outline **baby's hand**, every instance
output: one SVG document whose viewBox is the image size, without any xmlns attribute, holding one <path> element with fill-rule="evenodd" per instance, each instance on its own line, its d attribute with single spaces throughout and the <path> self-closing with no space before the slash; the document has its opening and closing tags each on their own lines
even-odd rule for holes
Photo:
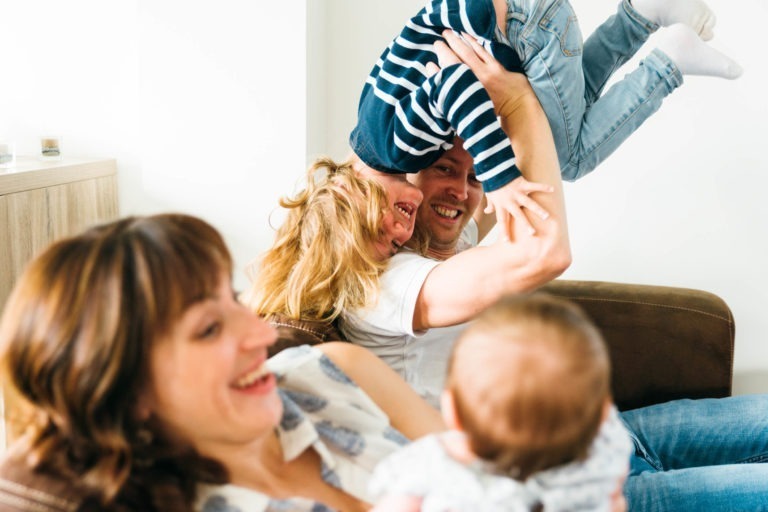
<svg viewBox="0 0 768 512">
<path fill-rule="evenodd" d="M 509 240 L 513 240 L 513 220 L 517 221 L 532 234 L 536 232 L 522 208 L 526 208 L 543 219 L 547 219 L 550 214 L 528 195 L 534 192 L 545 192 L 550 193 L 555 190 L 552 186 L 544 184 L 530 182 L 521 176 L 501 188 L 486 194 L 488 202 L 485 212 L 489 213 L 496 212 L 497 222 L 502 230 L 502 235 L 506 236 Z"/>
<path fill-rule="evenodd" d="M 628 509 L 628 505 L 625 497 L 623 493 L 624 484 L 626 480 L 626 475 L 620 481 L 617 486 L 615 490 L 611 495 L 611 512 L 626 512 Z"/>
<path fill-rule="evenodd" d="M 389 495 L 379 500 L 375 506 L 369 512 L 419 512 L 421 509 L 422 498 L 413 496 Z"/>
</svg>

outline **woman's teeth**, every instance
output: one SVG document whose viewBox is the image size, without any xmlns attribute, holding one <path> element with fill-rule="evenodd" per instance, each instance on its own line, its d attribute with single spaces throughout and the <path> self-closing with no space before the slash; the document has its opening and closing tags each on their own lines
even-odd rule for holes
<svg viewBox="0 0 768 512">
<path fill-rule="evenodd" d="M 237 379 L 234 385 L 235 388 L 242 389 L 251 386 L 259 380 L 264 378 L 268 376 L 270 372 L 266 369 L 265 365 L 261 365 L 261 366 Z"/>
</svg>

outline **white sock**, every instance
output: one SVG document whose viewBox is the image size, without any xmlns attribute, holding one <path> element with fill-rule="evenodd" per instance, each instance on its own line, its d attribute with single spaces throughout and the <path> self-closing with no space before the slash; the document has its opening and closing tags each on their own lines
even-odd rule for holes
<svg viewBox="0 0 768 512">
<path fill-rule="evenodd" d="M 679 23 L 690 26 L 705 42 L 713 37 L 713 29 L 717 18 L 703 0 L 631 0 L 633 7 L 646 18 L 664 27 Z"/>
<path fill-rule="evenodd" d="M 741 66 L 729 57 L 715 49 L 705 42 L 701 40 L 693 29 L 683 24 L 676 24 L 665 29 L 659 33 L 657 47 L 667 55 L 677 66 L 683 75 L 696 75 L 722 77 L 728 79 L 738 78 L 743 72 Z"/>
</svg>

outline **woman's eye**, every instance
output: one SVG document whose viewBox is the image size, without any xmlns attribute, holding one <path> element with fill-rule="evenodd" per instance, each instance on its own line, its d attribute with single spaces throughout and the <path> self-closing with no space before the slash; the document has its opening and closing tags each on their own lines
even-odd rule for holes
<svg viewBox="0 0 768 512">
<path fill-rule="evenodd" d="M 452 169 L 450 167 L 442 166 L 437 166 L 436 168 L 441 172 L 447 174 L 448 174 L 452 173 Z"/>
<path fill-rule="evenodd" d="M 217 321 L 218 322 L 213 322 L 207 325 L 203 330 L 199 332 L 198 337 L 200 339 L 209 339 L 214 338 L 220 333 L 221 329 L 221 323 Z"/>
</svg>

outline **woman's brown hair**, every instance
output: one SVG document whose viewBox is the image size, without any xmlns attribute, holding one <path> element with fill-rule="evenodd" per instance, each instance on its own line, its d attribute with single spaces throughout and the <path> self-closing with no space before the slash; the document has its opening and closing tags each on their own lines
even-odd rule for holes
<svg viewBox="0 0 768 512">
<path fill-rule="evenodd" d="M 190 510 L 197 479 L 223 483 L 227 478 L 221 465 L 196 455 L 191 448 L 165 438 L 160 427 L 138 416 L 139 396 L 148 385 L 150 345 L 173 325 L 186 308 L 216 289 L 223 275 L 231 275 L 232 259 L 219 233 L 210 225 L 194 217 L 177 214 L 144 217 L 131 217 L 90 229 L 80 235 L 58 241 L 33 260 L 18 281 L 8 301 L 0 325 L 0 353 L 5 384 L 20 397 L 29 413 L 19 424 L 24 430 L 24 461 L 33 468 L 64 479 L 102 505 L 131 504 L 130 509 L 153 510 Z"/>
</svg>

